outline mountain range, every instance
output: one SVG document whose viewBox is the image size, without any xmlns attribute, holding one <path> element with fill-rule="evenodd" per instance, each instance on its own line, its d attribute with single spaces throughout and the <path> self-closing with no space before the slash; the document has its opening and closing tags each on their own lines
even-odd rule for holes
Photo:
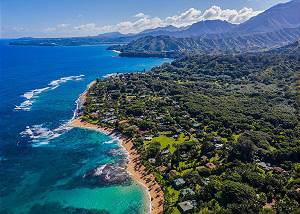
<svg viewBox="0 0 300 214">
<path fill-rule="evenodd" d="M 210 52 L 224 52 L 253 51 L 285 45 L 297 41 L 300 37 L 300 0 L 294 0 L 289 2 L 276 5 L 243 23 L 238 25 L 229 23 L 230 22 L 219 20 L 207 20 L 198 22 L 186 27 L 180 28 L 171 25 L 164 27 L 160 27 L 153 29 L 149 29 L 136 34 L 124 34 L 117 32 L 107 33 L 92 37 L 55 38 L 43 39 L 34 39 L 30 38 L 24 39 L 18 39 L 10 43 L 13 45 L 91 45 L 107 43 L 112 44 L 119 44 L 109 48 L 122 51 L 123 55 L 132 56 L 130 55 L 141 56 L 149 55 L 154 56 L 167 56 L 184 51 Z"/>
<path fill-rule="evenodd" d="M 287 3 L 276 5 L 241 24 L 235 25 L 229 23 L 225 21 L 217 20 L 210 20 L 198 22 L 183 30 L 176 31 L 172 34 L 156 36 L 148 36 L 139 38 L 123 46 L 113 46 L 111 49 L 115 48 L 121 51 L 123 56 L 155 56 L 172 57 L 188 51 L 194 51 L 207 53 L 226 52 L 238 52 L 263 50 L 285 45 L 299 40 L 300 36 L 300 0 L 294 0 Z"/>
</svg>

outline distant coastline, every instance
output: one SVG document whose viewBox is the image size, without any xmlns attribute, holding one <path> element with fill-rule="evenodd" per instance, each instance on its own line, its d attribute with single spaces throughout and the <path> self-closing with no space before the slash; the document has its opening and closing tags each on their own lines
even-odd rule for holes
<svg viewBox="0 0 300 214">
<path fill-rule="evenodd" d="M 81 120 L 81 116 L 75 117 L 70 121 L 69 126 L 74 127 L 88 129 L 100 132 L 110 136 L 118 140 L 119 144 L 125 149 L 128 155 L 127 171 L 133 179 L 137 182 L 145 189 L 147 193 L 147 197 L 149 200 L 149 210 L 151 214 L 158 214 L 163 213 L 164 199 L 164 194 L 160 186 L 156 180 L 154 175 L 149 172 L 142 164 L 140 160 L 140 156 L 137 151 L 134 147 L 132 140 L 125 137 L 121 135 L 114 130 L 107 127 L 102 127 L 95 124 L 91 124 L 87 122 Z M 96 82 L 92 81 L 88 86 L 86 91 L 82 93 L 78 99 L 77 104 L 77 108 L 74 114 L 80 115 L 80 112 L 84 103 L 85 103 L 88 89 Z"/>
</svg>

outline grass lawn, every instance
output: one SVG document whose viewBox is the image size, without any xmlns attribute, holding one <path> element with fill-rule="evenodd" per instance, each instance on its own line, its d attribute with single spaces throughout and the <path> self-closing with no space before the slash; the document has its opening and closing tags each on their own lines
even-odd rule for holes
<svg viewBox="0 0 300 214">
<path fill-rule="evenodd" d="M 160 142 L 161 146 L 161 150 L 165 148 L 169 145 L 169 150 L 172 154 L 175 150 L 175 148 L 174 146 L 181 143 L 185 142 L 188 138 L 182 132 L 179 136 L 178 139 L 176 139 L 173 137 L 169 137 L 165 135 L 162 134 L 164 133 L 160 133 L 163 135 L 157 136 L 159 137 L 155 137 L 150 141 L 145 141 L 145 145 L 147 145 L 152 142 Z"/>
<path fill-rule="evenodd" d="M 181 214 L 181 213 L 177 208 L 174 208 L 173 212 L 172 210 L 172 214 Z"/>
</svg>

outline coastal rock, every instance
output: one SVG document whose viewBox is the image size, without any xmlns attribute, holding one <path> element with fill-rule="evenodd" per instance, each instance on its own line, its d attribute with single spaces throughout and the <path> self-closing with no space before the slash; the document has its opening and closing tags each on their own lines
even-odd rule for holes
<svg viewBox="0 0 300 214">
<path fill-rule="evenodd" d="M 120 149 L 111 149 L 110 152 L 109 150 L 107 154 L 113 157 L 122 156 L 124 156 L 124 151 Z"/>
<path fill-rule="evenodd" d="M 85 174 L 84 178 L 88 179 L 97 178 L 97 182 L 100 184 L 104 184 L 108 185 L 115 184 L 124 184 L 124 185 L 130 182 L 130 177 L 127 172 L 125 167 L 124 167 L 122 163 L 120 164 L 109 164 L 101 165 Z"/>
</svg>

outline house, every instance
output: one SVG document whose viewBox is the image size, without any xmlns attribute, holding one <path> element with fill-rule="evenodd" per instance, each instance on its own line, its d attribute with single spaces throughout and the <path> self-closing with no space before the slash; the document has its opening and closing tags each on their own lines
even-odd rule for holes
<svg viewBox="0 0 300 214">
<path fill-rule="evenodd" d="M 163 119 L 163 117 L 162 116 L 158 116 L 154 119 L 159 120 Z"/>
<path fill-rule="evenodd" d="M 216 166 L 214 163 L 209 163 L 211 162 L 205 164 L 207 168 L 208 167 L 209 169 L 213 169 L 217 167 Z"/>
<path fill-rule="evenodd" d="M 178 188 L 182 187 L 185 183 L 184 179 L 180 178 L 173 180 L 173 187 L 178 189 Z"/>
<path fill-rule="evenodd" d="M 155 164 L 156 160 L 155 158 L 150 158 L 148 159 L 149 163 L 154 164 Z"/>
<path fill-rule="evenodd" d="M 159 166 L 159 168 L 158 168 L 160 172 L 164 172 L 167 168 L 168 167 L 161 165 L 163 166 Z"/>
<path fill-rule="evenodd" d="M 268 171 L 272 169 L 271 165 L 269 164 L 271 163 L 260 162 L 258 163 L 257 164 L 266 170 L 268 170 Z"/>
<path fill-rule="evenodd" d="M 93 112 L 92 114 L 91 112 L 91 118 L 94 119 L 98 119 L 99 118 L 99 114 L 97 112 Z"/>
<path fill-rule="evenodd" d="M 174 177 L 174 176 L 178 175 L 177 174 L 176 170 L 170 170 L 169 175 Z"/>
<path fill-rule="evenodd" d="M 209 178 L 204 178 L 202 181 L 202 182 L 205 186 L 208 185 L 208 184 L 210 180 Z"/>
<path fill-rule="evenodd" d="M 153 137 L 154 136 L 147 136 L 146 135 L 145 140 L 151 141 Z"/>
<path fill-rule="evenodd" d="M 273 171 L 277 173 L 282 173 L 286 171 L 282 168 L 280 167 L 273 167 Z"/>
<path fill-rule="evenodd" d="M 195 128 L 197 128 L 201 125 L 197 123 L 193 123 L 192 126 Z"/>
<path fill-rule="evenodd" d="M 208 157 L 204 155 L 202 156 L 201 157 L 202 161 L 205 161 L 203 162 L 207 161 Z"/>
<path fill-rule="evenodd" d="M 109 120 L 108 123 L 112 125 L 116 123 L 117 121 L 117 119 L 111 119 L 113 120 Z"/>
<path fill-rule="evenodd" d="M 215 143 L 219 143 L 222 142 L 220 138 L 218 137 L 214 137 L 211 141 Z"/>
<path fill-rule="evenodd" d="M 162 150 L 160 154 L 163 155 L 165 155 L 169 153 L 169 150 L 166 148 Z"/>
<path fill-rule="evenodd" d="M 223 144 L 219 143 L 214 145 L 216 149 L 221 149 L 219 148 L 223 147 Z"/>
<path fill-rule="evenodd" d="M 193 211 L 195 207 L 195 203 L 192 201 L 186 201 L 178 203 L 178 210 L 182 213 L 193 213 Z"/>
<path fill-rule="evenodd" d="M 188 158 L 188 154 L 184 153 L 179 156 L 183 159 L 187 159 Z"/>
<path fill-rule="evenodd" d="M 170 172 L 166 173 L 164 173 L 164 177 L 167 179 L 171 178 L 176 176 L 177 174 L 176 170 L 170 170 Z M 167 166 L 170 168 L 171 168 L 171 166 Z"/>
<path fill-rule="evenodd" d="M 186 189 L 182 189 L 180 192 L 181 196 L 184 198 L 192 196 L 196 195 L 195 194 L 195 192 L 190 188 L 184 188 Z"/>
</svg>

